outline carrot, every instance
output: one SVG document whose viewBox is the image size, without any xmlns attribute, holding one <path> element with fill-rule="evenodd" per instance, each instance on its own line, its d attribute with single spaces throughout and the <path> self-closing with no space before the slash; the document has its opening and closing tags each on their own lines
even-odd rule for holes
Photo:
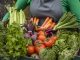
<svg viewBox="0 0 80 60">
<path fill-rule="evenodd" d="M 45 29 L 43 28 L 38 28 L 37 31 L 41 31 Z"/>
<path fill-rule="evenodd" d="M 50 29 L 52 29 L 54 27 L 56 23 L 54 21 L 49 28 Z"/>
<path fill-rule="evenodd" d="M 49 25 L 46 25 L 44 29 L 48 29 L 51 25 L 51 23 L 47 24 Z"/>
<path fill-rule="evenodd" d="M 38 25 L 39 21 L 39 19 L 36 20 L 36 25 Z"/>
<path fill-rule="evenodd" d="M 51 17 L 48 21 L 43 27 L 46 27 L 47 25 L 52 23 L 52 19 Z"/>
<path fill-rule="evenodd" d="M 35 25 L 36 23 L 37 18 L 35 17 L 33 22 L 34 22 Z"/>
<path fill-rule="evenodd" d="M 38 40 L 44 41 L 46 38 L 46 36 L 44 35 L 39 35 L 38 38 Z"/>
<path fill-rule="evenodd" d="M 41 35 L 45 35 L 45 32 L 43 31 L 38 31 L 38 36 Z"/>
<path fill-rule="evenodd" d="M 50 18 L 46 23 L 45 25 L 40 27 L 39 29 L 42 30 L 44 30 L 50 27 L 52 22 L 52 18 Z"/>
<path fill-rule="evenodd" d="M 58 38 L 57 36 L 52 36 L 51 39 L 53 42 L 54 45 L 55 43 Z"/>
<path fill-rule="evenodd" d="M 42 27 L 47 23 L 50 18 L 48 16 L 42 25 Z"/>
<path fill-rule="evenodd" d="M 51 23 L 47 24 L 45 27 L 41 27 L 37 30 L 44 30 L 48 29 L 51 25 Z"/>
</svg>

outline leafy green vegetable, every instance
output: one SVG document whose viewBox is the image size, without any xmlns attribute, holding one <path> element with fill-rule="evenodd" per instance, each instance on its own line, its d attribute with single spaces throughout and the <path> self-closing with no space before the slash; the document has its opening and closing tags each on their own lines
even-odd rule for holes
<svg viewBox="0 0 80 60">
<path fill-rule="evenodd" d="M 75 56 L 77 51 L 79 50 L 79 44 L 80 46 L 79 41 L 80 43 L 79 35 L 79 31 L 78 33 L 77 29 L 62 29 L 64 30 L 59 30 L 57 34 L 58 34 L 59 39 L 56 41 L 56 45 L 58 46 L 59 50 L 59 55 L 58 60 L 72 60 L 70 59 L 74 58 L 74 56 Z"/>
<path fill-rule="evenodd" d="M 25 56 L 27 52 L 26 49 L 26 44 L 29 42 L 27 41 L 31 39 L 25 39 L 23 35 L 23 31 L 21 27 L 19 27 L 21 26 L 15 23 L 14 23 L 7 28 L 7 32 L 6 35 L 7 33 L 6 40 L 6 49 L 9 55 L 14 57 L 19 56 Z"/>
<path fill-rule="evenodd" d="M 72 49 L 68 50 L 67 48 L 65 49 L 61 52 L 59 54 L 58 60 L 72 60 L 76 54 L 75 55 L 76 51 Z"/>
<path fill-rule="evenodd" d="M 5 57 L 3 58 L 7 57 L 6 58 L 10 58 L 10 56 L 13 58 L 17 58 L 21 56 L 26 56 L 27 52 L 27 48 L 26 47 L 27 45 L 33 43 L 31 42 L 32 40 L 28 38 L 29 39 L 25 39 L 23 34 L 23 30 L 21 26 L 20 28 L 20 25 L 16 23 L 13 23 L 7 27 L 8 28 L 3 30 L 5 31 L 1 30 L 0 34 L 1 32 L 0 37 L 0 42 L 1 40 L 0 45 L 0 56 Z M 8 60 L 9 60 L 10 59 L 8 59 Z"/>
<path fill-rule="evenodd" d="M 53 46 L 52 48 L 48 48 L 41 50 L 39 55 L 41 60 L 56 60 L 57 56 L 58 50 L 57 46 Z"/>
</svg>

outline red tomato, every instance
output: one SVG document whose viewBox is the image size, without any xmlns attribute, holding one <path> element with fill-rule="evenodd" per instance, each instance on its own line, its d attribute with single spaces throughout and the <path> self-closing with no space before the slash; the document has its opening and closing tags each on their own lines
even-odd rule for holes
<svg viewBox="0 0 80 60">
<path fill-rule="evenodd" d="M 52 36 L 49 40 L 44 42 L 45 46 L 48 47 L 52 47 L 53 43 L 54 45 L 57 39 L 57 37 L 56 36 Z"/>
<path fill-rule="evenodd" d="M 44 44 L 39 45 L 41 46 L 35 46 L 35 49 L 38 54 L 42 48 L 43 49 L 46 48 Z"/>
<path fill-rule="evenodd" d="M 40 31 L 39 30 L 38 35 L 45 35 L 44 31 Z"/>
<path fill-rule="evenodd" d="M 53 40 L 57 40 L 58 38 L 59 37 L 55 36 L 54 35 Z"/>
<path fill-rule="evenodd" d="M 44 43 L 46 47 L 52 47 L 53 43 L 53 41 L 51 40 L 47 41 L 44 42 Z"/>
<path fill-rule="evenodd" d="M 32 45 L 30 45 L 26 48 L 28 48 L 28 54 L 30 55 L 35 53 L 35 47 Z"/>
<path fill-rule="evenodd" d="M 45 35 L 39 35 L 38 38 L 38 40 L 44 41 L 46 39 Z"/>
</svg>

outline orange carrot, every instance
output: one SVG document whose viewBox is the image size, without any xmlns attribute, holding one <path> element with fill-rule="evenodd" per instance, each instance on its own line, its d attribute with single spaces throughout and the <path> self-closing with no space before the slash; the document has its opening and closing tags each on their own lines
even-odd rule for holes
<svg viewBox="0 0 80 60">
<path fill-rule="evenodd" d="M 52 22 L 52 18 L 50 18 L 46 24 L 43 26 L 45 27 L 49 24 L 53 23 Z"/>
<path fill-rule="evenodd" d="M 49 28 L 50 29 L 52 29 L 54 27 L 56 23 L 54 21 Z"/>
<path fill-rule="evenodd" d="M 38 28 L 37 31 L 41 31 L 44 30 L 44 27 L 40 27 L 42 28 Z"/>
<path fill-rule="evenodd" d="M 36 20 L 36 25 L 38 25 L 39 21 L 39 19 Z"/>
<path fill-rule="evenodd" d="M 49 24 L 45 26 L 45 29 L 47 29 L 51 26 L 50 22 Z"/>
<path fill-rule="evenodd" d="M 34 20 L 34 24 L 36 24 L 36 22 L 37 18 L 35 16 Z"/>
<path fill-rule="evenodd" d="M 48 22 L 50 18 L 48 16 L 42 25 L 42 27 Z"/>
</svg>

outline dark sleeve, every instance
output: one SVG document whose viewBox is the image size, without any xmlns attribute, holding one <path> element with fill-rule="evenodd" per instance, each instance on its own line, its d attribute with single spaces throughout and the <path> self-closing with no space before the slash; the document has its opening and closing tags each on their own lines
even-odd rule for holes
<svg viewBox="0 0 80 60">
<path fill-rule="evenodd" d="M 68 8 L 67 0 L 63 0 L 61 1 L 62 3 L 62 7 L 64 12 L 68 11 L 68 10 L 67 6 Z"/>
<path fill-rule="evenodd" d="M 78 20 L 80 24 L 80 0 L 68 0 L 68 2 L 71 12 L 75 14 L 75 15 L 78 19 Z"/>
</svg>

